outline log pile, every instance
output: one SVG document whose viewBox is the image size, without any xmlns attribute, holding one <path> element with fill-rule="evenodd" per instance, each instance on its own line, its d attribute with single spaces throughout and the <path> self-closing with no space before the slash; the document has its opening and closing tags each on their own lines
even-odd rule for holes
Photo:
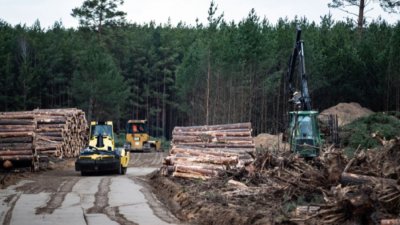
<svg viewBox="0 0 400 225">
<path fill-rule="evenodd" d="M 33 115 L 23 114 L 0 114 L 0 160 L 4 162 L 11 160 L 16 161 L 24 161 L 33 160 L 33 156 L 37 153 L 34 147 L 35 135 L 36 122 Z"/>
<path fill-rule="evenodd" d="M 217 176 L 219 171 L 225 170 L 228 168 L 241 167 L 253 161 L 252 154 L 254 154 L 255 148 L 254 142 L 251 136 L 251 123 L 240 123 L 236 124 L 215 125 L 205 126 L 175 127 L 173 131 L 172 146 L 170 153 L 164 160 L 164 165 L 162 170 L 165 175 L 171 175 L 176 177 L 189 178 L 207 179 L 214 176 Z"/>
<path fill-rule="evenodd" d="M 37 126 L 36 133 L 36 148 L 39 154 L 44 154 L 54 156 L 61 158 L 65 157 L 69 158 L 78 156 L 80 151 L 87 143 L 87 132 L 88 126 L 85 117 L 85 113 L 81 110 L 72 108 L 70 109 L 48 109 L 34 110 L 34 114 L 36 115 Z"/>
<path fill-rule="evenodd" d="M 32 111 L 6 112 L 0 113 L 0 160 L 10 160 L 14 161 L 19 160 L 31 160 L 37 156 L 43 155 L 52 156 L 60 158 L 65 157 L 73 157 L 78 155 L 80 150 L 87 141 L 87 124 L 84 111 L 72 108 L 70 109 L 37 109 Z"/>
</svg>

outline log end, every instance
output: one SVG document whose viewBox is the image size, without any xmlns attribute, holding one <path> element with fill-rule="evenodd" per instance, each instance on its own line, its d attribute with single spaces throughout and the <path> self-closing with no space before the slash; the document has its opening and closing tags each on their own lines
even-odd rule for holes
<svg viewBox="0 0 400 225">
<path fill-rule="evenodd" d="M 9 160 L 7 160 L 3 162 L 3 168 L 8 169 L 12 168 L 13 167 L 13 163 Z"/>
</svg>

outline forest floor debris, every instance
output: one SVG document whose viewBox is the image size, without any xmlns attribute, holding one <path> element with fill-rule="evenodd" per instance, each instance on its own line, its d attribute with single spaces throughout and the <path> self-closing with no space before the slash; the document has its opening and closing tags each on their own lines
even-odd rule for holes
<svg viewBox="0 0 400 225">
<path fill-rule="evenodd" d="M 319 157 L 313 160 L 307 161 L 285 151 L 266 151 L 257 155 L 256 160 L 242 168 L 233 168 L 220 171 L 218 176 L 204 181 L 196 179 L 183 179 L 175 177 L 166 177 L 154 172 L 150 179 L 155 192 L 177 217 L 190 223 L 199 224 L 379 224 L 399 220 L 400 207 L 400 139 L 396 138 L 391 140 L 381 140 L 381 146 L 370 151 L 358 150 L 353 159 L 349 160 L 342 150 L 331 147 L 324 149 Z"/>
</svg>

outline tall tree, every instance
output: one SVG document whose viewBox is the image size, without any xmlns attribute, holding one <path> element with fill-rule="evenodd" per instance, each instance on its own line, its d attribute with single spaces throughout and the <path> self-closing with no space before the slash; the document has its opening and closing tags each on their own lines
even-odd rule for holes
<svg viewBox="0 0 400 225">
<path fill-rule="evenodd" d="M 211 64 L 213 54 L 212 50 L 214 43 L 215 43 L 214 38 L 216 34 L 218 26 L 219 26 L 221 21 L 223 18 L 223 12 L 220 16 L 215 16 L 218 7 L 216 6 L 214 1 L 211 1 L 210 6 L 208 11 L 208 15 L 207 19 L 209 23 L 207 34 L 207 40 L 208 46 L 207 48 L 208 52 L 207 59 L 207 79 L 206 100 L 206 124 L 208 125 L 210 122 L 210 89 L 211 84 L 210 84 L 212 77 L 212 62 Z"/>
<path fill-rule="evenodd" d="M 373 9 L 372 8 L 368 9 L 367 10 L 367 6 L 374 0 L 332 0 L 332 2 L 328 3 L 328 7 L 332 8 L 336 8 L 345 12 L 352 15 L 357 16 L 357 26 L 361 32 L 363 27 L 365 18 L 365 13 Z M 385 11 L 390 12 L 396 12 L 400 6 L 400 1 L 396 0 L 378 0 L 380 5 Z M 358 9 L 358 13 L 355 13 L 347 9 L 350 7 L 354 7 Z"/>
<path fill-rule="evenodd" d="M 101 34 L 103 26 L 109 26 L 116 25 L 120 24 L 125 21 L 125 17 L 126 13 L 117 9 L 119 5 L 121 5 L 125 2 L 122 0 L 85 0 L 81 7 L 77 7 L 73 9 L 71 15 L 74 17 L 79 19 L 80 26 L 92 29 L 97 31 Z"/>
<path fill-rule="evenodd" d="M 125 108 L 128 95 L 129 89 L 125 83 L 123 78 L 115 64 L 112 57 L 102 48 L 89 43 L 89 47 L 83 51 L 79 57 L 79 64 L 74 74 L 72 82 L 72 91 L 78 105 L 84 109 L 88 114 L 88 120 L 94 119 L 99 120 L 111 119 L 118 120 L 121 115 L 121 111 Z"/>
</svg>

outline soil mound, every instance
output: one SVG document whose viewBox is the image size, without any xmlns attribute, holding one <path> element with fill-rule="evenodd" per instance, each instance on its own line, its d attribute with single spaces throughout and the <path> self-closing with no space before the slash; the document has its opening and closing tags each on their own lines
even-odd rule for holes
<svg viewBox="0 0 400 225">
<path fill-rule="evenodd" d="M 254 141 L 256 149 L 257 148 L 262 148 L 271 150 L 278 149 L 283 149 L 285 145 L 286 144 L 282 142 L 282 133 L 275 135 L 270 134 L 266 133 L 262 133 L 255 137 L 254 136 Z"/>
<path fill-rule="evenodd" d="M 339 126 L 343 126 L 350 123 L 355 120 L 359 118 L 367 116 L 373 113 L 374 112 L 369 109 L 363 107 L 358 103 L 350 102 L 352 103 L 340 103 L 335 106 L 332 107 L 325 110 L 320 113 L 322 115 L 336 114 L 338 117 L 338 124 Z"/>
</svg>

